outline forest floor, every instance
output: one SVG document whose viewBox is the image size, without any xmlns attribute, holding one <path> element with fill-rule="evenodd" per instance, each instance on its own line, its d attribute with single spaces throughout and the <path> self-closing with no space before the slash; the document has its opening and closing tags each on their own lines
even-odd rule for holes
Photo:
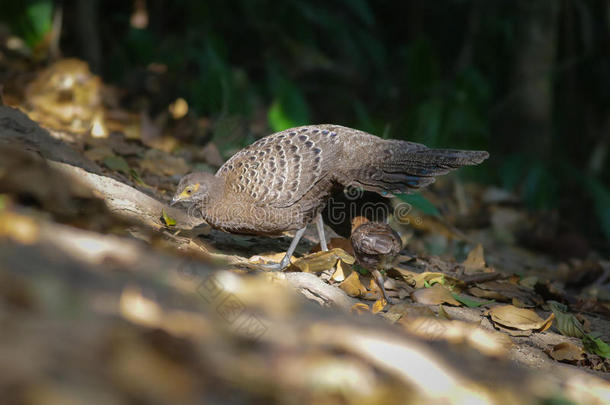
<svg viewBox="0 0 610 405">
<path fill-rule="evenodd" d="M 499 189 L 461 182 L 453 177 L 442 180 L 423 195 L 436 206 L 443 207 L 442 216 L 420 204 L 403 216 L 401 233 L 406 245 L 396 266 L 384 275 L 392 303 L 381 300 L 372 278 L 354 265 L 348 240 L 334 235 L 331 252 L 317 253 L 314 229 L 307 233 L 290 268 L 284 272 L 266 272 L 260 262 L 281 258 L 291 239 L 236 236 L 209 229 L 194 213 L 167 205 L 181 175 L 201 166 L 217 167 L 223 161 L 213 142 L 204 147 L 162 135 L 159 122 L 138 114 L 111 114 L 119 129 L 100 119 L 88 88 L 72 95 L 69 106 L 48 88 L 38 88 L 31 82 L 19 97 L 5 94 L 5 105 L 0 108 L 0 391 L 6 404 L 240 403 L 258 401 L 272 402 L 485 404 L 561 403 L 610 404 L 610 326 L 610 262 L 590 250 L 583 259 L 557 258 L 553 250 L 580 253 L 578 236 L 546 249 L 538 234 L 554 220 L 527 212 L 517 197 Z M 52 83 L 52 71 L 41 74 L 44 83 Z M 537 242 L 524 247 L 524 232 Z M 179 131 L 181 119 L 174 119 L 174 130 Z"/>
</svg>

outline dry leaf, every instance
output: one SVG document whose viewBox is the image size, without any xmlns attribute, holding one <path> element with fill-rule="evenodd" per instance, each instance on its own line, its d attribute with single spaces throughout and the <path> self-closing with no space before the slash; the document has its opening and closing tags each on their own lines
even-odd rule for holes
<svg viewBox="0 0 610 405">
<path fill-rule="evenodd" d="M 367 291 L 360 281 L 359 276 L 357 272 L 353 271 L 340 285 L 339 283 L 339 287 L 350 296 L 354 297 L 358 297 L 366 293 Z"/>
<path fill-rule="evenodd" d="M 443 286 L 439 284 L 434 284 L 432 287 L 419 289 L 411 293 L 411 298 L 416 302 L 428 305 L 436 305 L 445 303 L 456 306 L 461 306 L 461 303 L 454 298 L 449 290 Z"/>
<path fill-rule="evenodd" d="M 97 161 L 101 161 L 105 158 L 114 154 L 111 148 L 107 146 L 98 146 L 93 148 L 89 149 L 84 152 L 84 155 L 91 160 Z"/>
<path fill-rule="evenodd" d="M 439 305 L 438 314 L 441 319 L 450 320 L 451 320 L 451 318 L 446 311 L 443 306 L 444 305 Z"/>
<path fill-rule="evenodd" d="M 420 317 L 436 317 L 436 314 L 427 306 L 420 305 L 416 304 L 406 303 L 399 303 L 399 304 L 391 306 L 388 311 L 388 314 L 396 314 L 400 316 L 400 318 L 407 318 L 412 319 Z"/>
<path fill-rule="evenodd" d="M 351 273 L 353 271 L 352 269 L 352 265 L 346 263 L 341 260 L 337 261 L 336 270 L 332 275 L 332 279 L 337 282 L 341 282 L 345 280 Z"/>
<path fill-rule="evenodd" d="M 568 362 L 572 363 L 584 359 L 584 352 L 582 348 L 570 342 L 563 342 L 553 346 L 550 350 L 546 351 L 549 356 L 558 361 Z"/>
<path fill-rule="evenodd" d="M 376 314 L 383 310 L 387 304 L 387 301 L 383 298 L 381 298 L 374 303 L 372 308 L 371 311 L 374 314 Z"/>
<path fill-rule="evenodd" d="M 467 292 L 472 295 L 480 298 L 493 299 L 504 302 L 512 302 L 513 298 L 518 298 L 521 303 L 526 306 L 533 307 L 537 305 L 541 305 L 544 301 L 535 292 L 525 287 L 505 281 L 486 281 L 488 282 L 477 283 L 475 287 L 468 288 Z"/>
<path fill-rule="evenodd" d="M 316 273 L 328 270 L 334 267 L 339 259 L 348 264 L 354 264 L 355 259 L 342 249 L 338 248 L 335 248 L 331 250 L 313 253 L 296 260 L 293 264 L 301 270 L 301 271 L 311 273 Z"/>
<path fill-rule="evenodd" d="M 551 325 L 554 318 L 554 314 L 551 314 L 547 319 L 543 319 L 530 309 L 518 308 L 512 305 L 503 305 L 501 306 L 495 306 L 486 312 L 494 323 L 510 328 L 524 331 L 529 330 L 535 330 L 541 332 L 549 328 Z"/>
<path fill-rule="evenodd" d="M 350 308 L 350 312 L 354 314 L 361 315 L 370 311 L 369 306 L 363 303 L 356 303 Z"/>
<path fill-rule="evenodd" d="M 484 258 L 484 254 L 482 245 L 478 244 L 474 249 L 470 251 L 466 259 L 463 263 L 464 267 L 464 274 L 473 274 L 475 273 L 489 271 L 486 267 Z"/>
<path fill-rule="evenodd" d="M 396 267 L 392 269 L 396 271 L 403 277 L 404 281 L 416 289 L 423 288 L 426 284 L 431 285 L 436 283 L 447 284 L 454 286 L 463 284 L 462 282 L 443 273 L 439 272 L 431 272 L 417 273 L 411 272 L 407 270 Z"/>
</svg>

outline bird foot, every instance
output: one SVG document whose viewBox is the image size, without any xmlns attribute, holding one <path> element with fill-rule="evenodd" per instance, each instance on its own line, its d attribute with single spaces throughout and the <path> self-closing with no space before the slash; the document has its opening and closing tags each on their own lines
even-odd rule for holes
<svg viewBox="0 0 610 405">
<path fill-rule="evenodd" d="M 269 271 L 281 271 L 289 267 L 290 263 L 290 258 L 285 256 L 282 260 L 282 261 L 278 263 L 276 262 L 272 262 L 261 264 L 259 265 L 263 268 Z"/>
<path fill-rule="evenodd" d="M 283 270 L 282 264 L 281 263 L 271 262 L 269 263 L 260 264 L 259 266 L 263 268 L 268 271 L 279 271 Z"/>
</svg>

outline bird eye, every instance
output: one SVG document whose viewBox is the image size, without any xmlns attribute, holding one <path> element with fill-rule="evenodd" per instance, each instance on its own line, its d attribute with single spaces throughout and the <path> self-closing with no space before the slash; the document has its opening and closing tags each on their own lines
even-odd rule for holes
<svg viewBox="0 0 610 405">
<path fill-rule="evenodd" d="M 192 194 L 192 189 L 189 188 L 185 190 L 187 194 L 190 194 L 188 195 Z"/>
</svg>

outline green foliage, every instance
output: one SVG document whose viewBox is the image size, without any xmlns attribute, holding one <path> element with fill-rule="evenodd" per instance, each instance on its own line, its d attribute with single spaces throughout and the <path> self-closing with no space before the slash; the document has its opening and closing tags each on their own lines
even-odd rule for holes
<svg viewBox="0 0 610 405">
<path fill-rule="evenodd" d="M 481 301 L 479 301 L 473 300 L 463 295 L 455 293 L 450 294 L 459 302 L 466 306 L 470 308 L 474 308 L 490 304 L 495 302 L 495 300 Z"/>
<path fill-rule="evenodd" d="M 440 217 L 441 215 L 437 208 L 427 199 L 419 193 L 415 193 L 413 194 L 399 194 L 397 197 L 402 201 L 407 203 L 416 208 L 425 214 L 431 216 Z"/>
<path fill-rule="evenodd" d="M 599 181 L 593 178 L 588 178 L 585 184 L 586 189 L 590 196 L 594 204 L 595 209 L 595 213 L 598 219 L 601 228 L 607 240 L 610 240 L 610 190 Z"/>
<path fill-rule="evenodd" d="M 309 121 L 309 113 L 307 103 L 301 91 L 292 83 L 286 80 L 280 80 L 278 84 L 279 89 L 274 93 L 278 94 L 269 108 L 268 117 L 270 128 L 275 132 L 290 128 L 307 124 Z"/>
<path fill-rule="evenodd" d="M 24 1 L 4 1 L 0 3 L 0 21 L 6 22 L 10 27 L 14 34 L 24 39 L 28 46 L 33 49 L 44 40 L 45 36 L 49 33 L 52 27 L 53 13 L 53 6 L 54 2 L 51 0 L 28 0 Z"/>
<path fill-rule="evenodd" d="M 583 344 L 587 352 L 593 353 L 610 360 L 610 346 L 598 337 L 592 334 L 586 334 L 583 338 Z"/>
</svg>

